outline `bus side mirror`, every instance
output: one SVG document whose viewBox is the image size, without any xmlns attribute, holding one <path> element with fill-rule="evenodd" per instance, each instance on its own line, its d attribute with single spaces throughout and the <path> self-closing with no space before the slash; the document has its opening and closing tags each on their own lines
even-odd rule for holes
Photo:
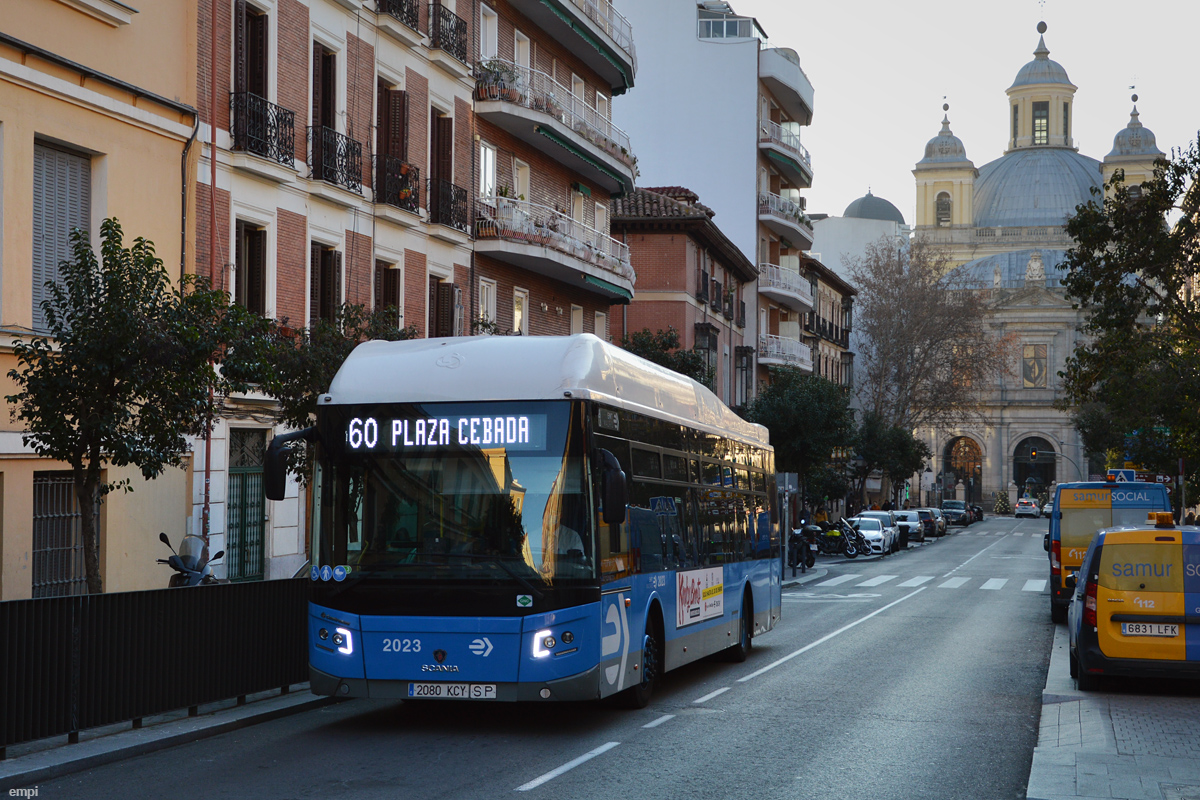
<svg viewBox="0 0 1200 800">
<path fill-rule="evenodd" d="M 604 506 L 603 519 L 606 524 L 614 525 L 624 523 L 626 518 L 627 494 L 626 476 L 619 462 L 612 453 L 604 449 L 599 449 L 598 453 L 603 463 L 604 480 L 603 493 Z"/>
<path fill-rule="evenodd" d="M 314 441 L 318 432 L 314 426 L 302 430 L 276 436 L 272 440 L 267 448 L 264 461 L 264 492 L 267 500 L 284 500 L 287 468 L 286 463 L 286 445 L 290 442 L 300 439 Z"/>
</svg>

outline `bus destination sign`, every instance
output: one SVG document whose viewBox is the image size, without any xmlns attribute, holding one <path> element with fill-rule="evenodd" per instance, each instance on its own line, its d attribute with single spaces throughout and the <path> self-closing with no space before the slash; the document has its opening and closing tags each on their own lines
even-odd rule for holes
<svg viewBox="0 0 1200 800">
<path fill-rule="evenodd" d="M 509 450 L 540 451 L 546 448 L 547 418 L 545 414 L 509 414 L 501 415 L 405 416 L 393 417 L 355 416 L 348 421 L 345 432 L 347 445 L 352 451 L 383 452 L 503 448 Z"/>
</svg>

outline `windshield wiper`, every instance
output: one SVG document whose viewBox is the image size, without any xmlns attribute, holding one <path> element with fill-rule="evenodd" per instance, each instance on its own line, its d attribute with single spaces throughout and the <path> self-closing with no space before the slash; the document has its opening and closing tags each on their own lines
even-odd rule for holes
<svg viewBox="0 0 1200 800">
<path fill-rule="evenodd" d="M 444 554 L 445 557 L 449 557 L 468 558 L 474 560 L 481 560 L 499 567 L 533 594 L 540 600 L 544 599 L 544 593 L 540 590 L 526 578 L 512 569 L 498 556 L 491 556 L 475 554 L 457 553 L 453 554 Z"/>
</svg>

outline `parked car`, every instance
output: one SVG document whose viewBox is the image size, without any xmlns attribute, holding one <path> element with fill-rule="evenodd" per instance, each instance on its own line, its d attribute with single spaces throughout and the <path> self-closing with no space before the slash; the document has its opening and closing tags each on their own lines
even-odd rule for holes
<svg viewBox="0 0 1200 800">
<path fill-rule="evenodd" d="M 1028 516 L 1036 519 L 1040 514 L 1037 504 L 1032 500 L 1023 498 L 1018 501 L 1014 510 L 1014 517 Z"/>
<path fill-rule="evenodd" d="M 928 537 L 936 537 L 939 535 L 937 521 L 930 509 L 922 508 L 915 509 L 922 524 L 922 542 Z"/>
<path fill-rule="evenodd" d="M 886 555 L 890 550 L 891 543 L 890 534 L 880 519 L 867 517 L 855 517 L 846 520 L 852 525 L 859 529 L 871 548 L 872 554 Z"/>
<path fill-rule="evenodd" d="M 960 500 L 944 500 L 942 503 L 942 509 L 947 519 L 947 524 L 956 524 L 967 526 L 971 524 L 974 520 L 974 515 L 965 502 Z"/>
<path fill-rule="evenodd" d="M 864 511 L 857 515 L 861 518 L 871 518 L 878 519 L 885 528 L 885 533 L 888 538 L 888 547 L 887 552 L 892 553 L 897 552 L 899 548 L 899 528 L 893 511 Z"/>
<path fill-rule="evenodd" d="M 902 539 L 907 542 L 925 541 L 925 524 L 921 519 L 917 510 L 910 509 L 893 512 L 901 531 Z M 932 522 L 931 516 L 928 521 Z"/>
<path fill-rule="evenodd" d="M 922 510 L 929 511 L 935 522 L 936 530 L 935 535 L 939 537 L 944 536 L 947 531 L 947 527 L 945 517 L 941 510 L 937 508 L 926 508 Z"/>
<path fill-rule="evenodd" d="M 1053 510 L 1053 500 L 1048 500 L 1044 505 L 1041 510 L 1042 516 L 1049 518 L 1049 517 Z"/>
</svg>

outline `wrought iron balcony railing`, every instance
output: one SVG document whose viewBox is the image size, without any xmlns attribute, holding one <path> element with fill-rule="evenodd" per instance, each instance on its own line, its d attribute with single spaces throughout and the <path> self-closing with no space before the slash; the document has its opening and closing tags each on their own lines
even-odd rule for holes
<svg viewBox="0 0 1200 800">
<path fill-rule="evenodd" d="M 770 120 L 762 120 L 760 124 L 760 142 L 773 142 L 797 155 L 806 166 L 811 170 L 811 156 L 805 147 L 801 144 L 799 135 Z"/>
<path fill-rule="evenodd" d="M 630 281 L 634 281 L 634 271 L 631 265 L 628 246 L 605 233 L 576 220 L 550 207 L 512 198 L 491 196 L 479 198 L 477 202 L 475 232 L 477 239 L 500 239 L 548 247 L 600 267 Z"/>
<path fill-rule="evenodd" d="M 445 51 L 464 64 L 468 64 L 468 42 L 467 25 L 465 21 L 438 3 L 431 3 L 429 9 L 429 31 L 431 47 Z"/>
<path fill-rule="evenodd" d="M 636 159 L 631 152 L 629 135 L 546 73 L 504 59 L 492 58 L 477 64 L 475 71 L 477 100 L 504 100 L 554 117 L 574 131 L 631 168 L 636 164 Z"/>
<path fill-rule="evenodd" d="M 442 179 L 430 179 L 428 187 L 428 201 L 429 221 L 434 224 L 440 224 L 470 234 L 467 190 Z"/>
<path fill-rule="evenodd" d="M 397 157 L 386 155 L 376 155 L 375 160 L 375 180 L 376 202 L 381 202 L 414 213 L 419 213 L 420 203 L 420 177 L 418 168 Z"/>
<path fill-rule="evenodd" d="M 376 0 L 378 10 L 395 18 L 414 31 L 419 31 L 419 0 Z"/>
<path fill-rule="evenodd" d="M 362 194 L 362 145 L 331 128 L 320 126 L 309 126 L 308 131 L 310 177 L 338 185 L 357 193 Z"/>
<path fill-rule="evenodd" d="M 294 112 L 273 104 L 250 92 L 235 92 L 230 94 L 230 125 L 234 151 L 248 152 L 290 167 L 294 167 Z"/>
</svg>

